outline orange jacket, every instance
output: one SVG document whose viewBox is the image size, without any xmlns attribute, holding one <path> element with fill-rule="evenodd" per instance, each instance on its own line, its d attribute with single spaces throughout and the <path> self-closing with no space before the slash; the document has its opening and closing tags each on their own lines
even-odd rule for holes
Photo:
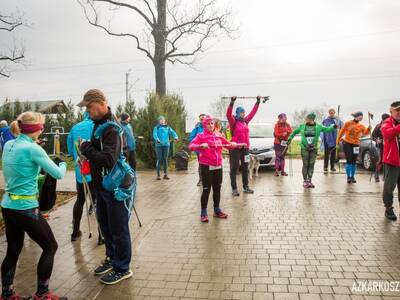
<svg viewBox="0 0 400 300">
<path fill-rule="evenodd" d="M 360 143 L 360 139 L 363 135 L 367 135 L 371 132 L 369 128 L 360 123 L 353 120 L 346 122 L 343 127 L 340 131 L 338 135 L 337 142 L 338 144 L 340 142 L 343 136 L 345 136 L 343 140 L 347 143 L 355 145 L 359 145 Z"/>
</svg>

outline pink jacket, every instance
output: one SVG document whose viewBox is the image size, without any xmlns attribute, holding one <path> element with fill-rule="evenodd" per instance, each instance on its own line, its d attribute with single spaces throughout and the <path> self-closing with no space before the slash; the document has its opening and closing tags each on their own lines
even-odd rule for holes
<svg viewBox="0 0 400 300">
<path fill-rule="evenodd" d="M 199 152 L 199 163 L 202 165 L 218 167 L 218 166 L 222 166 L 223 162 L 222 151 L 223 148 L 231 149 L 230 142 L 223 137 L 215 133 L 204 130 L 204 132 L 196 136 L 192 141 L 189 146 L 190 150 Z M 210 147 L 205 149 L 200 148 L 200 144 L 207 143 Z"/>
<path fill-rule="evenodd" d="M 231 130 L 234 129 L 232 132 L 232 142 L 240 143 L 244 143 L 247 145 L 246 148 L 250 148 L 249 133 L 249 129 L 248 124 L 253 118 L 257 112 L 259 107 L 259 104 L 255 104 L 253 108 L 249 114 L 245 117 L 244 121 L 236 120 L 232 113 L 233 111 L 233 105 L 229 105 L 227 111 L 227 117 Z"/>
</svg>

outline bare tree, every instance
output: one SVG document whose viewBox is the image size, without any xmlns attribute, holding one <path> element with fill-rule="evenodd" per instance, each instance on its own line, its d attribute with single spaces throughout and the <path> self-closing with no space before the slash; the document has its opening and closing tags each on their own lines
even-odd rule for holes
<svg viewBox="0 0 400 300">
<path fill-rule="evenodd" d="M 295 110 L 292 115 L 292 126 L 297 127 L 303 123 L 304 123 L 305 119 L 306 119 L 307 115 L 313 112 L 316 114 L 316 121 L 320 123 L 321 122 L 323 121 L 324 116 L 327 116 L 328 106 L 325 104 L 311 108 L 309 107 L 298 110 Z"/>
<path fill-rule="evenodd" d="M 12 46 L 5 49 L 0 49 L 0 76 L 9 77 L 9 72 L 8 67 L 10 63 L 18 63 L 22 61 L 24 57 L 25 50 L 24 46 L 17 46 L 15 41 Z M 0 33 L 3 32 L 9 34 L 18 28 L 24 25 L 23 15 L 18 12 L 13 13 L 9 14 L 4 14 L 0 11 Z"/>
<path fill-rule="evenodd" d="M 152 61 L 155 70 L 156 92 L 159 96 L 164 96 L 167 91 L 165 62 L 193 65 L 198 54 L 206 51 L 208 39 L 225 35 L 231 38 L 236 29 L 232 22 L 232 13 L 230 9 L 221 5 L 218 0 L 129 0 L 122 1 L 112 0 L 77 0 L 82 7 L 89 23 L 103 30 L 110 35 L 120 37 L 128 37 L 134 39 L 137 49 L 141 51 Z M 111 26 L 110 12 L 114 15 L 120 10 L 120 16 L 126 12 L 132 13 L 132 18 L 139 18 L 144 26 L 134 32 L 117 29 L 118 25 Z M 119 20 L 114 19 L 114 24 Z"/>
<path fill-rule="evenodd" d="M 226 112 L 230 102 L 230 99 L 226 99 L 221 97 L 221 98 L 218 99 L 212 102 L 210 106 L 211 111 L 213 115 L 214 116 L 218 118 L 225 119 L 226 119 Z"/>
</svg>

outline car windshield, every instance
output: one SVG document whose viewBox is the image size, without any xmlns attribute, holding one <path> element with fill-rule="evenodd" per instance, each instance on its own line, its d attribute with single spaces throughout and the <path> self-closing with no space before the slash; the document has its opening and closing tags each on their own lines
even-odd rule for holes
<svg viewBox="0 0 400 300">
<path fill-rule="evenodd" d="M 271 124 L 251 124 L 250 122 L 249 126 L 250 134 L 250 138 L 273 138 L 273 129 Z"/>
</svg>

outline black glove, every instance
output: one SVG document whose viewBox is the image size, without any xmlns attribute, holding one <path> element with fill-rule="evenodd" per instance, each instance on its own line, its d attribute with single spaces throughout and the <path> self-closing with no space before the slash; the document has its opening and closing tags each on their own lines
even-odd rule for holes
<svg viewBox="0 0 400 300">
<path fill-rule="evenodd" d="M 64 162 L 64 163 L 66 162 L 57 156 L 53 158 L 54 164 L 55 162 L 58 166 L 59 165 Z"/>
<path fill-rule="evenodd" d="M 257 102 L 255 103 L 260 104 L 261 100 L 261 96 L 257 96 L 257 98 L 256 96 Z"/>
<path fill-rule="evenodd" d="M 236 96 L 232 96 L 231 99 L 231 104 L 232 104 L 236 101 L 237 97 Z"/>
<path fill-rule="evenodd" d="M 80 150 L 81 154 L 87 157 L 88 152 L 89 152 L 92 147 L 92 143 L 88 141 L 84 142 L 80 145 Z"/>
</svg>

